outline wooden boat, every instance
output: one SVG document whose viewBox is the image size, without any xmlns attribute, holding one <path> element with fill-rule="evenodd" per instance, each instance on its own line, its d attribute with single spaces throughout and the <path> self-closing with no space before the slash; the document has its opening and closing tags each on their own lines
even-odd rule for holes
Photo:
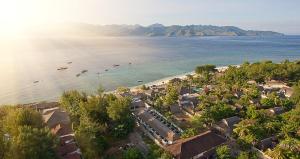
<svg viewBox="0 0 300 159">
<path fill-rule="evenodd" d="M 68 69 L 68 67 L 61 67 L 57 69 L 59 71 Z"/>
<path fill-rule="evenodd" d="M 108 69 L 105 69 L 105 71 L 108 71 Z"/>
<path fill-rule="evenodd" d="M 81 74 L 80 73 L 75 76 L 78 77 L 81 75 Z"/>
<path fill-rule="evenodd" d="M 35 81 L 32 83 L 39 83 L 39 81 Z"/>
<path fill-rule="evenodd" d="M 115 64 L 114 63 L 113 67 L 117 67 L 121 65 Z"/>
<path fill-rule="evenodd" d="M 67 64 L 72 64 L 72 62 L 68 62 Z"/>
<path fill-rule="evenodd" d="M 144 82 L 142 80 L 138 80 L 139 83 Z"/>
<path fill-rule="evenodd" d="M 81 73 L 83 74 L 89 71 L 87 70 L 82 70 Z"/>
</svg>

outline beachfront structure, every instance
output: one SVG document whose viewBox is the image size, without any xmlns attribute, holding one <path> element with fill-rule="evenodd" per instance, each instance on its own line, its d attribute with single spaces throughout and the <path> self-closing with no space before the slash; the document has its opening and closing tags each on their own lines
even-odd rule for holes
<svg viewBox="0 0 300 159">
<path fill-rule="evenodd" d="M 165 148 L 166 150 L 172 154 L 174 158 L 179 159 L 192 159 L 207 158 L 211 158 L 213 155 L 215 151 L 216 147 L 220 146 L 226 142 L 226 139 L 222 137 L 211 131 L 207 131 L 203 133 L 196 136 L 185 139 L 182 139 L 178 140 L 173 144 L 166 147 Z"/>
<path fill-rule="evenodd" d="M 57 154 L 63 159 L 81 159 L 81 152 L 76 143 L 73 131 L 71 125 L 70 119 L 67 113 L 59 108 L 60 107 L 52 107 L 54 108 L 45 109 L 41 110 L 43 119 L 44 121 L 51 130 L 51 133 L 59 137 L 59 142 L 60 140 L 57 150 Z"/>
<path fill-rule="evenodd" d="M 179 127 L 174 124 L 170 122 L 161 114 L 155 110 L 151 108 L 140 108 L 142 109 L 138 109 L 132 113 L 133 115 L 136 119 L 139 125 L 140 125 L 148 132 L 146 132 L 151 138 L 155 138 L 158 141 L 164 145 L 172 144 L 175 140 L 179 139 L 180 136 L 183 131 Z"/>
</svg>

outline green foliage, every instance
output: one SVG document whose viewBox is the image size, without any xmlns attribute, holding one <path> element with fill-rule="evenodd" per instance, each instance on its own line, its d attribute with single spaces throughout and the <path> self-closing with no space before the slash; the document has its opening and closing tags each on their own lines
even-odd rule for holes
<svg viewBox="0 0 300 159">
<path fill-rule="evenodd" d="M 217 147 L 216 151 L 217 159 L 230 159 L 232 158 L 231 155 L 229 147 L 226 145 L 221 146 Z"/>
<path fill-rule="evenodd" d="M 85 102 L 87 99 L 86 94 L 78 92 L 79 91 L 74 90 L 72 91 L 67 91 L 63 93 L 60 99 L 60 104 L 62 108 L 69 112 L 70 117 L 74 123 L 75 121 L 76 123 L 77 125 L 79 121 L 78 120 L 80 117 L 80 104 L 81 102 Z"/>
<path fill-rule="evenodd" d="M 1 117 L 0 118 L 0 158 L 7 159 L 11 158 L 20 159 L 25 159 L 29 158 L 36 159 L 42 158 L 49 159 L 53 159 L 57 158 L 55 151 L 57 140 L 51 133 L 48 129 L 44 127 L 43 121 L 41 115 L 36 111 L 32 109 L 26 108 L 17 108 L 12 106 L 9 108 L 5 107 L 1 107 L 0 110 Z"/>
<path fill-rule="evenodd" d="M 299 104 L 300 104 L 300 81 L 298 81 L 298 83 L 294 86 L 293 87 L 293 93 L 291 97 L 291 99 L 294 103 Z"/>
<path fill-rule="evenodd" d="M 31 109 L 25 108 L 23 109 L 10 109 L 7 115 L 5 116 L 4 121 L 4 130 L 10 134 L 13 135 L 17 135 L 19 132 L 19 130 L 18 130 L 20 126 L 29 126 L 35 128 L 42 128 L 43 126 L 43 120 L 41 115 L 36 111 Z"/>
<path fill-rule="evenodd" d="M 126 150 L 123 155 L 123 159 L 142 159 L 144 158 L 141 152 L 136 148 L 130 148 Z"/>
<path fill-rule="evenodd" d="M 23 127 L 19 127 L 19 132 L 17 136 L 13 137 L 12 143 L 11 144 L 12 146 L 10 151 L 11 153 L 11 157 L 17 159 L 25 159 L 29 158 L 34 159 L 53 159 L 57 158 L 57 157 L 54 150 L 55 146 L 57 140 L 55 138 L 48 129 L 43 129 L 33 128 L 29 126 L 21 126 Z"/>
<path fill-rule="evenodd" d="M 215 65 L 211 65 L 207 64 L 208 65 L 197 66 L 195 70 L 195 73 L 200 74 L 204 73 L 215 72 L 216 70 L 216 66 Z"/>
<path fill-rule="evenodd" d="M 273 150 L 268 150 L 266 153 L 271 157 L 275 159 L 281 159 L 290 158 L 295 159 L 300 158 L 300 154 L 299 150 L 300 144 L 300 140 L 295 138 L 286 138 L 286 139 L 281 141 Z"/>
<path fill-rule="evenodd" d="M 242 152 L 241 151 L 237 157 L 237 159 L 258 159 L 258 157 L 255 152 L 251 152 L 243 151 Z"/>
<path fill-rule="evenodd" d="M 218 121 L 225 118 L 230 117 L 235 115 L 235 111 L 229 106 L 223 103 L 219 103 L 219 102 L 213 105 L 208 109 L 204 112 L 202 116 L 205 117 L 206 117 L 214 121 Z"/>
<path fill-rule="evenodd" d="M 246 144 L 252 144 L 256 143 L 260 140 L 266 137 L 267 135 L 267 133 L 263 125 L 259 125 L 259 124 L 256 120 L 250 119 L 244 119 L 246 120 L 242 120 L 240 123 L 236 124 L 236 128 L 233 130 L 235 134 L 239 137 L 239 140 L 241 140 L 241 143 Z"/>
<path fill-rule="evenodd" d="M 104 94 L 102 88 L 99 88 L 96 96 L 92 95 L 87 96 L 85 93 L 80 93 L 76 91 L 72 91 L 66 92 L 62 95 L 60 102 L 63 108 L 70 113 L 73 125 L 75 132 L 76 139 L 83 154 L 83 157 L 90 159 L 99 158 L 103 157 L 104 151 L 109 147 L 109 143 L 108 139 L 113 140 L 116 138 L 123 138 L 127 136 L 133 129 L 134 125 L 134 121 L 131 115 L 130 109 L 131 103 L 131 99 L 122 97 L 118 98 L 112 94 Z M 128 89 L 123 88 L 119 91 L 128 91 Z"/>
<path fill-rule="evenodd" d="M 123 93 L 131 91 L 130 90 L 130 89 L 126 87 L 118 87 L 116 91 L 119 93 Z"/>
<path fill-rule="evenodd" d="M 108 106 L 107 110 L 108 115 L 112 120 L 117 121 L 127 118 L 130 114 L 130 108 L 131 102 L 129 98 L 119 98 L 121 99 L 117 99 L 113 101 L 110 101 L 109 104 L 109 108 Z"/>
<path fill-rule="evenodd" d="M 185 130 L 181 136 L 181 138 L 186 138 L 193 137 L 193 136 L 197 135 L 198 132 L 197 129 L 193 128 L 187 128 L 189 129 Z"/>
<path fill-rule="evenodd" d="M 168 106 L 176 103 L 178 99 L 179 94 L 178 91 L 178 86 L 179 85 L 169 84 L 167 88 L 167 92 L 163 100 L 165 106 L 166 105 Z"/>
</svg>

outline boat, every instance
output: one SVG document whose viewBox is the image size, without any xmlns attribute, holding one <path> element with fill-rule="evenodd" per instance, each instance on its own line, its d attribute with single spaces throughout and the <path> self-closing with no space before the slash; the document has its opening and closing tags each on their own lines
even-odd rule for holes
<svg viewBox="0 0 300 159">
<path fill-rule="evenodd" d="M 82 70 L 81 73 L 83 74 L 89 71 L 87 70 Z"/>
<path fill-rule="evenodd" d="M 72 62 L 68 62 L 67 64 L 72 64 Z"/>
<path fill-rule="evenodd" d="M 113 67 L 117 67 L 121 65 L 115 64 L 114 63 Z"/>
<path fill-rule="evenodd" d="M 81 75 L 81 74 L 80 73 L 75 76 L 78 77 Z"/>
<path fill-rule="evenodd" d="M 108 69 L 105 69 L 105 71 L 108 71 Z"/>
<path fill-rule="evenodd" d="M 35 81 L 32 83 L 39 83 L 39 81 Z"/>
<path fill-rule="evenodd" d="M 130 65 L 133 63 L 129 62 L 129 66 Z"/>
<path fill-rule="evenodd" d="M 61 67 L 57 69 L 59 71 L 68 69 L 68 67 Z"/>
<path fill-rule="evenodd" d="M 142 80 L 138 80 L 139 83 L 144 82 Z"/>
</svg>

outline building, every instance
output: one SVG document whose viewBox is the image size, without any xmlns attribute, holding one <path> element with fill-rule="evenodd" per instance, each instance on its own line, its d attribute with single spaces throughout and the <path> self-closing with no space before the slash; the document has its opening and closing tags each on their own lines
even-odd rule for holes
<svg viewBox="0 0 300 159">
<path fill-rule="evenodd" d="M 179 127 L 172 123 L 168 121 L 165 117 L 155 110 L 150 108 L 141 108 L 143 109 L 138 109 L 133 112 L 133 114 L 140 126 L 141 125 L 149 135 L 154 138 L 161 143 L 165 145 L 170 144 L 172 144 L 175 140 L 179 139 L 180 135 L 181 135 L 182 131 Z"/>
<path fill-rule="evenodd" d="M 285 111 L 283 107 L 275 107 L 268 109 L 268 112 L 272 115 L 278 115 L 284 113 Z"/>
<path fill-rule="evenodd" d="M 42 116 L 44 121 L 51 130 L 51 133 L 59 137 L 59 142 L 60 140 L 57 150 L 57 154 L 63 159 L 80 159 L 81 157 L 81 152 L 76 143 L 74 135 L 72 128 L 70 119 L 67 112 L 63 111 L 58 107 L 53 107 L 51 108 L 42 110 Z"/>
<path fill-rule="evenodd" d="M 196 94 L 186 94 L 184 95 L 180 95 L 179 98 L 178 103 L 181 109 L 192 115 L 196 114 L 195 113 L 195 110 L 199 102 L 198 96 L 200 95 Z"/>
<path fill-rule="evenodd" d="M 172 154 L 174 158 L 179 159 L 188 159 L 209 158 L 214 154 L 216 147 L 225 143 L 226 139 L 216 134 L 211 131 L 207 131 L 201 134 L 190 138 L 177 140 L 174 144 L 167 146 L 165 149 Z"/>
<path fill-rule="evenodd" d="M 217 124 L 213 125 L 213 128 L 225 135 L 226 137 L 230 137 L 232 133 L 234 128 L 235 128 L 235 124 L 237 124 L 242 120 L 239 117 L 235 116 L 232 117 L 223 119 L 219 122 Z"/>
</svg>

